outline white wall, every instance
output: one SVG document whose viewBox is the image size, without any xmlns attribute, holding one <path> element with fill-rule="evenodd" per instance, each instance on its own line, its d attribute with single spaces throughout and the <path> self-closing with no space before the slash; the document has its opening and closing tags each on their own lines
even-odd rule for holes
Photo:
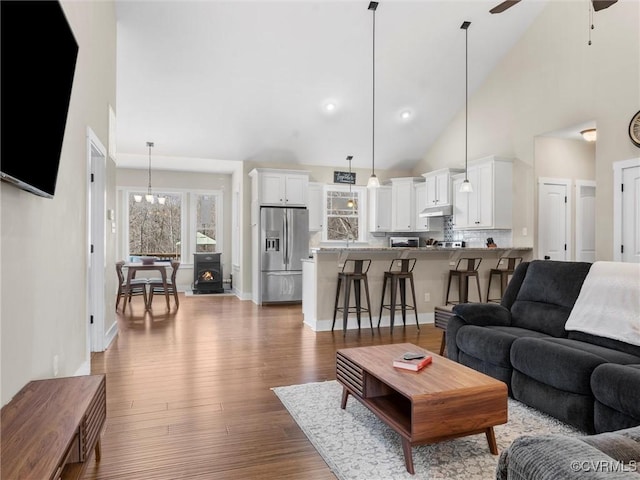
<svg viewBox="0 0 640 480">
<path fill-rule="evenodd" d="M 115 105 L 116 86 L 115 82 L 116 28 L 114 3 L 110 1 L 98 2 L 78 2 L 63 0 L 62 4 L 79 46 L 79 50 L 55 196 L 53 200 L 37 197 L 4 183 L 0 184 L 1 214 L 1 386 L 0 398 L 3 406 L 30 380 L 53 377 L 53 355 L 59 356 L 59 376 L 69 376 L 89 368 L 87 339 L 88 309 L 86 298 L 87 244 L 86 206 L 87 186 L 86 130 L 89 125 L 104 145 L 108 145 L 108 105 Z M 25 145 L 25 161 L 32 161 L 35 157 L 27 152 L 37 148 L 37 132 L 34 132 L 34 146 Z M 114 208 L 113 197 L 107 196 L 107 208 Z"/>
<path fill-rule="evenodd" d="M 518 161 L 514 167 L 514 246 L 533 246 L 533 236 L 522 237 L 522 228 L 535 233 L 534 213 L 535 209 L 534 138 L 538 135 L 594 119 L 598 129 L 595 174 L 597 185 L 597 260 L 610 260 L 612 255 L 613 203 L 613 162 L 637 157 L 639 150 L 629 142 L 627 131 L 628 123 L 640 104 L 640 4 L 635 0 L 622 1 L 605 10 L 596 13 L 592 46 L 587 45 L 587 19 L 585 2 L 551 1 L 514 48 L 510 51 L 478 90 L 471 93 L 469 105 L 469 160 L 493 154 L 517 157 Z M 459 167 L 464 163 L 464 114 L 462 110 L 414 169 L 415 173 L 446 166 Z M 470 37 L 470 55 L 482 45 L 474 45 Z"/>
<path fill-rule="evenodd" d="M 534 169 L 536 200 L 539 186 L 537 181 L 540 177 L 566 179 L 571 181 L 572 187 L 570 194 L 572 201 L 570 202 L 571 208 L 568 220 L 572 226 L 572 234 L 569 240 L 571 245 L 570 251 L 575 255 L 576 221 L 576 180 L 583 180 L 595 181 L 595 170 L 596 144 L 580 140 L 575 140 L 540 136 L 535 138 L 535 165 Z M 538 223 L 538 200 L 534 206 L 535 214 L 534 219 L 536 227 Z M 538 244 L 537 239 L 534 243 L 534 252 L 538 251 Z"/>
<path fill-rule="evenodd" d="M 549 177 L 564 178 L 574 180 L 595 180 L 596 143 L 577 140 L 540 136 L 534 139 L 535 161 L 535 177 Z"/>
</svg>

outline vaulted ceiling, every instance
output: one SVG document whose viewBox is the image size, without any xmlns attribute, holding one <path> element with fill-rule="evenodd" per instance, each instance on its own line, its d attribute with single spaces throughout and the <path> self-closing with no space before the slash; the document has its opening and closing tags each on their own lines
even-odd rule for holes
<svg viewBox="0 0 640 480">
<path fill-rule="evenodd" d="M 353 168 L 368 168 L 371 163 L 372 142 L 373 18 L 367 0 L 303 1 L 116 1 L 118 28 L 117 71 L 117 147 L 119 154 L 147 154 L 146 141 L 155 141 L 154 155 L 219 160 L 248 160 L 296 164 L 342 166 L 347 155 L 354 155 Z M 459 28 L 465 19 L 472 22 L 469 32 L 469 88 L 472 93 L 539 14 L 547 1 L 527 0 L 496 16 L 489 13 L 497 0 L 451 1 L 381 0 L 375 15 L 375 163 L 380 169 L 410 169 L 464 105 L 465 87 L 465 32 Z M 329 102 L 335 106 L 333 112 L 326 109 Z"/>
</svg>

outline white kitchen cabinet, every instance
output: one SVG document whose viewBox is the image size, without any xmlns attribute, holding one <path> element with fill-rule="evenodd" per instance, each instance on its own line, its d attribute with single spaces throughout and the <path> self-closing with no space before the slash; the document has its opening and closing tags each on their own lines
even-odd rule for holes
<svg viewBox="0 0 640 480">
<path fill-rule="evenodd" d="M 284 206 L 307 206 L 308 172 L 302 171 L 297 171 L 273 169 L 264 169 L 258 168 L 252 170 L 249 174 L 257 183 L 257 193 L 259 205 Z"/>
<path fill-rule="evenodd" d="M 447 168 L 437 170 L 423 174 L 426 186 L 426 202 L 425 207 L 437 207 L 452 204 L 451 185 L 452 175 L 462 171 L 459 169 L 451 169 Z"/>
<path fill-rule="evenodd" d="M 426 183 L 418 183 L 414 185 L 415 208 L 414 212 L 415 220 L 415 231 L 429 231 L 429 218 L 419 216 L 420 212 L 425 208 L 427 202 L 426 201 L 427 186 Z"/>
<path fill-rule="evenodd" d="M 391 179 L 392 185 L 392 231 L 397 232 L 411 232 L 415 230 L 415 193 L 414 184 L 424 182 L 424 179 L 420 177 L 402 177 Z"/>
<path fill-rule="evenodd" d="M 392 187 L 388 186 L 381 186 L 374 189 L 368 189 L 368 193 L 369 225 L 369 232 L 386 232 L 391 231 L 391 221 Z"/>
<path fill-rule="evenodd" d="M 309 231 L 321 231 L 323 226 L 322 224 L 323 220 L 323 184 L 313 182 L 309 182 L 307 200 L 309 215 Z"/>
<path fill-rule="evenodd" d="M 492 156 L 469 163 L 467 175 L 474 192 L 462 193 L 458 190 L 464 179 L 464 174 L 455 175 L 452 188 L 454 202 L 453 215 L 453 230 L 484 229 L 512 229 L 512 205 L 513 201 L 512 186 L 512 159 Z"/>
</svg>

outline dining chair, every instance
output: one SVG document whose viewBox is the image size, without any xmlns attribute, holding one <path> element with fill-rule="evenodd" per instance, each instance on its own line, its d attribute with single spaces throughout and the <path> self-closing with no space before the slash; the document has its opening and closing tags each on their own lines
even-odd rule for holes
<svg viewBox="0 0 640 480">
<path fill-rule="evenodd" d="M 154 294 L 166 294 L 173 295 L 176 303 L 176 308 L 179 308 L 179 301 L 176 283 L 176 275 L 181 262 L 174 260 L 171 262 L 172 272 L 170 278 L 167 278 L 166 283 L 166 292 L 161 278 L 153 278 L 149 279 L 149 298 L 148 305 L 151 306 Z"/>
<path fill-rule="evenodd" d="M 147 279 L 131 279 L 130 283 L 128 284 L 124 276 L 123 271 L 124 261 L 118 261 L 116 264 L 116 270 L 118 278 L 118 286 L 115 309 L 117 310 L 120 299 L 124 298 L 122 310 L 124 311 L 128 299 L 131 304 L 131 296 L 143 296 L 146 308 L 147 302 Z"/>
</svg>

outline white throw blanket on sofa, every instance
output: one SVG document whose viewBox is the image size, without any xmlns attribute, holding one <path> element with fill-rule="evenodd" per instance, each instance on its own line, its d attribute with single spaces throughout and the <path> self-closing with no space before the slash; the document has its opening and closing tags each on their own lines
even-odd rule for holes
<svg viewBox="0 0 640 480">
<path fill-rule="evenodd" d="M 591 267 L 582 286 L 577 300 L 566 323 L 565 330 L 573 330 L 608 338 L 640 346 L 640 264 L 617 262 L 604 262 L 600 261 L 594 263 Z"/>
</svg>

